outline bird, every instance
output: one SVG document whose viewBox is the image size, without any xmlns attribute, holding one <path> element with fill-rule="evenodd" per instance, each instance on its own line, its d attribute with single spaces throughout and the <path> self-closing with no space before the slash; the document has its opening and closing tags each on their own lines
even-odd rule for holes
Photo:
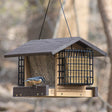
<svg viewBox="0 0 112 112">
<path fill-rule="evenodd" d="M 45 83 L 45 78 L 41 76 L 39 76 L 35 77 L 29 78 L 25 81 L 28 83 L 33 86 L 41 84 L 42 82 Z"/>
</svg>

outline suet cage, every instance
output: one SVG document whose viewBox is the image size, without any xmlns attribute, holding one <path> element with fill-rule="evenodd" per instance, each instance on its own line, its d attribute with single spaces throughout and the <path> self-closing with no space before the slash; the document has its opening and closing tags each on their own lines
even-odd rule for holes
<svg viewBox="0 0 112 112">
<path fill-rule="evenodd" d="M 58 85 L 92 85 L 93 83 L 94 76 L 93 75 L 93 51 L 91 50 L 81 50 L 69 49 L 65 49 L 67 50 L 60 51 L 58 54 L 57 60 L 58 62 L 57 67 L 58 65 Z"/>
</svg>

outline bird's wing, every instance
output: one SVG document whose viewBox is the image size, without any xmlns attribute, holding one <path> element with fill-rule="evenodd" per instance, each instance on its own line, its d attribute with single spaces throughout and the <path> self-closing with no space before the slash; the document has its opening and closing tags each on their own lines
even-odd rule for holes
<svg viewBox="0 0 112 112">
<path fill-rule="evenodd" d="M 37 78 L 39 79 L 35 79 L 35 81 L 40 81 L 42 79 Z"/>
<path fill-rule="evenodd" d="M 38 77 L 34 77 L 26 79 L 31 81 L 32 80 L 37 81 L 42 80 Z"/>
<path fill-rule="evenodd" d="M 26 80 L 33 80 L 33 78 L 29 78 Z"/>
<path fill-rule="evenodd" d="M 29 78 L 26 80 L 33 80 L 37 77 L 31 77 L 33 78 Z"/>
</svg>

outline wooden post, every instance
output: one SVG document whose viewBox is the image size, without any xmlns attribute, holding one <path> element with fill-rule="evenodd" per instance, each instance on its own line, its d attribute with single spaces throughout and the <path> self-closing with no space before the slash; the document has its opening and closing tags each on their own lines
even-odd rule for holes
<svg viewBox="0 0 112 112">
<path fill-rule="evenodd" d="M 55 56 L 55 89 L 54 96 L 57 96 L 56 92 L 57 94 L 57 53 Z"/>
<path fill-rule="evenodd" d="M 30 77 L 30 70 L 28 60 L 28 56 L 25 56 L 24 61 L 24 70 L 25 76 L 25 80 Z M 25 86 L 29 86 L 30 85 L 26 82 L 25 81 Z"/>
</svg>

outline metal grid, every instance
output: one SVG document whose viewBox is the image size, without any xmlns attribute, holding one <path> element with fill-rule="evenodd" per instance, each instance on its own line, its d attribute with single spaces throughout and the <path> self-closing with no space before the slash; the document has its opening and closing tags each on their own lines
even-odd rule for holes
<svg viewBox="0 0 112 112">
<path fill-rule="evenodd" d="M 92 85 L 94 80 L 93 75 L 93 51 L 91 50 L 79 50 L 71 49 L 68 49 L 64 50 L 58 53 L 57 63 L 58 69 L 58 84 L 61 85 Z"/>
<path fill-rule="evenodd" d="M 18 57 L 18 86 L 24 86 L 24 58 L 25 57 L 22 56 Z"/>
</svg>

